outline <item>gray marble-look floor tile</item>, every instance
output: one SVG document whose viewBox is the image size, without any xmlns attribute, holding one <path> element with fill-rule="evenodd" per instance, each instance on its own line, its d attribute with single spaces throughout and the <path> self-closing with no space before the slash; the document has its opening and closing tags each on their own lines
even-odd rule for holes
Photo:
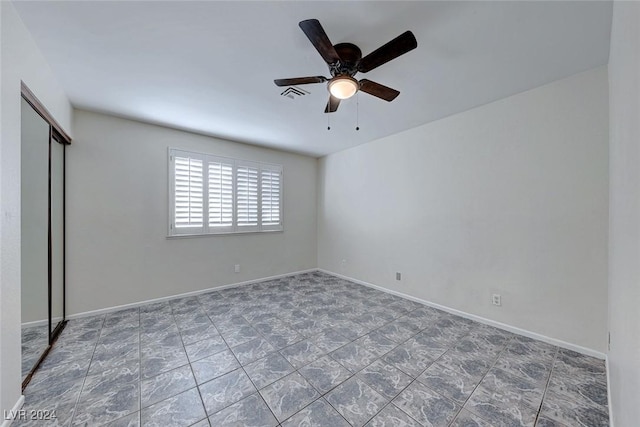
<svg viewBox="0 0 640 427">
<path fill-rule="evenodd" d="M 78 328 L 74 330 L 70 331 L 67 330 L 68 326 L 61 333 L 57 342 L 61 345 L 65 345 L 65 343 L 90 343 L 95 344 L 99 338 L 100 334 L 100 329 L 88 328 Z M 47 338 L 49 337 L 45 337 L 45 342 Z"/>
<path fill-rule="evenodd" d="M 92 375 L 106 370 L 123 366 L 135 361 L 139 360 L 140 355 L 138 343 L 128 343 L 114 343 L 109 345 L 103 344 L 98 344 L 91 360 L 88 375 Z"/>
<path fill-rule="evenodd" d="M 594 407 L 606 412 L 608 403 L 607 386 L 593 377 L 578 374 L 571 376 L 563 374 L 559 375 L 554 373 L 549 382 L 548 389 L 562 395 L 570 400 Z"/>
<path fill-rule="evenodd" d="M 184 345 L 187 345 L 199 341 L 212 338 L 216 338 L 220 335 L 217 329 L 213 325 L 212 323 L 209 323 L 186 329 L 181 330 L 180 332 Z"/>
<path fill-rule="evenodd" d="M 190 365 L 188 365 L 166 372 L 142 381 L 141 384 L 141 407 L 144 408 L 165 399 L 187 390 L 196 386 L 196 384 Z"/>
<path fill-rule="evenodd" d="M 436 427 L 447 426 L 454 418 L 460 409 L 460 407 L 452 401 L 440 395 L 419 382 L 415 381 L 400 394 L 391 402 L 423 425 Z"/>
<path fill-rule="evenodd" d="M 489 359 L 495 359 L 502 350 L 506 344 L 498 345 L 494 345 L 491 343 L 486 341 L 484 336 L 481 337 L 468 335 L 464 338 L 456 342 L 455 346 L 453 348 L 461 353 L 469 353 L 477 357 L 481 357 Z"/>
<path fill-rule="evenodd" d="M 99 315 L 95 316 L 90 316 L 76 319 L 72 319 L 68 321 L 65 331 L 72 333 L 80 329 L 91 329 L 100 330 L 104 323 L 105 315 Z"/>
<path fill-rule="evenodd" d="M 352 341 L 343 336 L 334 330 L 326 330 L 310 338 L 312 343 L 314 344 L 324 352 L 328 353 L 337 349 Z"/>
<path fill-rule="evenodd" d="M 188 427 L 212 427 L 210 423 L 208 418 L 206 418 L 202 420 Z M 215 427 L 219 427 L 217 426 L 212 426 Z"/>
<path fill-rule="evenodd" d="M 476 327 L 472 329 L 466 338 L 471 340 L 481 347 L 492 352 L 495 356 L 495 350 L 501 351 L 507 345 L 514 335 L 514 334 L 492 327 L 485 325 L 476 325 Z"/>
<path fill-rule="evenodd" d="M 411 377 L 392 365 L 380 359 L 378 359 L 360 371 L 356 375 L 381 395 L 390 399 L 394 398 L 406 387 L 411 383 L 412 379 Z"/>
<path fill-rule="evenodd" d="M 569 427 L 559 422 L 545 416 L 541 415 L 539 415 L 535 425 L 535 427 Z"/>
<path fill-rule="evenodd" d="M 169 301 L 171 307 L 174 314 L 181 313 L 189 312 L 199 308 L 200 304 L 197 296 L 190 296 L 188 297 L 181 297 L 173 299 Z"/>
<path fill-rule="evenodd" d="M 346 345 L 331 353 L 330 354 L 331 358 L 335 360 L 350 371 L 354 373 L 370 364 L 377 358 L 376 355 L 367 351 L 363 345 L 355 341 Z"/>
<path fill-rule="evenodd" d="M 499 391 L 493 391 L 479 385 L 465 405 L 464 408 L 480 417 L 494 427 L 532 427 L 535 419 L 538 408 L 533 408 L 527 405 L 517 403 L 519 400 L 516 395 L 508 391 L 506 394 Z"/>
<path fill-rule="evenodd" d="M 539 408 L 544 391 L 544 387 L 527 379 L 517 376 L 498 368 L 493 367 L 485 376 L 479 385 L 494 393 L 494 397 L 500 396 L 499 400 L 504 403 L 504 407 L 527 405 L 532 408 Z"/>
<path fill-rule="evenodd" d="M 434 358 L 437 358 L 453 346 L 457 342 L 457 338 L 453 335 L 449 335 L 444 329 L 440 329 L 436 327 L 430 327 L 420 332 L 410 339 L 408 342 L 413 342 L 421 345 L 428 349 Z"/>
<path fill-rule="evenodd" d="M 357 380 L 386 401 L 400 391 L 393 402 L 368 421 L 370 425 L 412 425 L 413 418 L 396 406 L 409 390 L 421 386 L 433 394 L 421 406 L 441 402 L 443 406 L 434 412 L 465 403 L 452 426 L 532 426 L 547 379 L 549 383 L 536 425 L 550 427 L 608 425 L 606 369 L 603 361 L 466 319 L 322 273 L 308 273 L 144 306 L 113 313 L 70 321 L 27 388 L 25 408 L 57 408 L 58 425 L 87 425 L 138 426 L 145 408 L 159 408 L 187 390 L 202 391 L 213 425 L 275 425 L 277 421 L 258 392 L 297 371 L 319 394 L 332 395 Z M 321 397 L 286 419 L 283 424 L 340 425 L 346 421 Z M 212 364 L 216 374 L 236 369 L 197 386 L 190 364 L 206 366 L 199 361 L 226 352 L 218 364 Z M 29 362 L 29 337 L 35 340 L 40 332 L 36 328 L 24 330 L 23 362 Z M 405 389 L 394 378 L 405 379 L 420 377 Z M 471 386 L 484 375 L 488 374 L 466 402 Z M 251 408 L 252 422 L 242 414 L 242 408 Z M 208 427 L 210 422 L 204 417 L 193 426 Z M 194 421 L 177 419 L 177 426 Z M 259 349 L 270 347 L 275 351 L 267 354 Z M 333 361 L 328 352 L 350 368 Z M 414 414 L 418 418 L 425 414 L 418 408 Z M 32 420 L 19 426 L 39 425 Z M 162 424 L 173 424 L 168 415 Z M 245 364 L 244 371 L 232 358 Z"/>
<path fill-rule="evenodd" d="M 57 365 L 51 365 L 45 369 L 42 365 L 35 373 L 29 383 L 29 387 L 32 391 L 41 390 L 48 390 L 54 388 L 58 384 L 83 378 L 88 371 L 90 360 L 89 358 L 85 360 Z"/>
<path fill-rule="evenodd" d="M 249 427 L 266 427 L 277 426 L 278 422 L 261 397 L 257 392 L 210 416 L 209 420 L 212 426 Z"/>
<path fill-rule="evenodd" d="M 375 313 L 371 311 L 352 319 L 364 326 L 372 328 L 372 329 L 381 327 L 387 323 L 393 320 L 393 316 L 391 316 L 387 313 L 380 310 L 376 310 Z"/>
<path fill-rule="evenodd" d="M 305 408 L 296 413 L 296 414 L 282 423 L 282 427 L 349 427 L 350 425 L 325 399 L 320 398 Z"/>
<path fill-rule="evenodd" d="M 191 425 L 206 417 L 202 401 L 198 392 L 197 388 L 193 388 L 177 395 L 161 401 L 141 410 L 141 416 L 142 425 L 150 427 L 186 427 Z"/>
<path fill-rule="evenodd" d="M 109 370 L 86 378 L 76 408 L 73 425 L 100 425 L 114 420 L 139 410 L 139 386 L 140 370 L 136 363 L 135 365 Z"/>
<path fill-rule="evenodd" d="M 419 332 L 419 329 L 414 327 L 414 328 L 409 327 L 406 323 L 400 323 L 396 321 L 387 324 L 376 330 L 384 335 L 384 336 L 398 344 L 402 343 L 413 336 Z"/>
<path fill-rule="evenodd" d="M 604 360 L 578 353 L 574 351 L 562 348 L 559 348 L 557 356 L 557 360 L 569 366 L 576 368 L 587 370 L 588 372 L 595 373 L 606 372 L 606 369 Z"/>
<path fill-rule="evenodd" d="M 106 427 L 140 427 L 140 412 L 134 412 L 134 413 L 118 419 L 109 423 L 104 426 Z"/>
<path fill-rule="evenodd" d="M 103 328 L 101 332 L 100 336 L 98 340 L 98 344 L 106 344 L 108 345 L 116 343 L 139 343 L 140 329 L 141 328 L 137 327 L 128 326 L 130 327 L 120 328 L 115 327 L 111 329 Z"/>
<path fill-rule="evenodd" d="M 483 357 L 460 351 L 452 348 L 437 359 L 438 364 L 449 369 L 474 377 L 485 375 L 495 362 Z"/>
<path fill-rule="evenodd" d="M 506 347 L 506 353 L 513 357 L 520 357 L 524 358 L 535 359 L 542 362 L 543 361 L 553 360 L 557 352 L 558 348 L 550 344 L 539 341 L 527 337 L 515 335 Z"/>
<path fill-rule="evenodd" d="M 233 347 L 247 342 L 260 337 L 259 333 L 249 325 L 236 328 L 232 330 L 221 331 L 221 334 L 225 340 L 228 346 Z"/>
<path fill-rule="evenodd" d="M 371 329 L 367 328 L 360 324 L 354 321 L 337 321 L 330 319 L 329 322 L 334 330 L 338 333 L 352 341 L 355 340 L 371 331 Z"/>
<path fill-rule="evenodd" d="M 577 355 L 577 353 L 561 348 L 555 361 L 553 369 L 553 376 L 556 377 L 583 379 L 583 382 L 598 382 L 603 385 L 607 384 L 606 370 L 603 361 L 584 355 Z"/>
<path fill-rule="evenodd" d="M 240 363 L 244 365 L 248 364 L 256 360 L 264 357 L 276 349 L 268 342 L 264 339 L 260 337 L 231 348 L 231 350 L 235 355 Z"/>
<path fill-rule="evenodd" d="M 143 328 L 151 325 L 153 320 L 160 321 L 169 321 L 167 320 L 175 321 L 169 302 L 162 302 L 160 303 L 155 303 L 146 305 L 140 307 L 140 326 Z"/>
<path fill-rule="evenodd" d="M 279 380 L 260 390 L 260 393 L 271 410 L 279 421 L 282 422 L 319 397 L 320 395 L 299 373 L 295 372 Z"/>
<path fill-rule="evenodd" d="M 326 352 L 314 345 L 310 339 L 307 339 L 280 350 L 280 353 L 297 369 L 321 357 Z"/>
<path fill-rule="evenodd" d="M 476 415 L 466 410 L 467 409 L 462 409 L 459 413 L 450 427 L 492 427 L 489 423 Z"/>
<path fill-rule="evenodd" d="M 379 357 L 385 354 L 394 349 L 397 345 L 397 343 L 391 340 L 384 335 L 378 330 L 375 330 L 363 336 L 354 342 L 360 345 L 369 352 Z"/>
<path fill-rule="evenodd" d="M 103 329 L 107 329 L 112 328 L 117 329 L 125 327 L 139 327 L 139 308 L 135 307 L 136 308 L 127 309 L 114 312 L 107 314 L 104 321 Z"/>
<path fill-rule="evenodd" d="M 295 369 L 283 356 L 276 352 L 274 352 L 244 367 L 247 374 L 258 389 L 260 389 L 272 383 L 293 372 Z"/>
<path fill-rule="evenodd" d="M 432 364 L 435 357 L 430 348 L 419 343 L 412 338 L 383 356 L 383 360 L 393 365 L 407 374 L 415 378 L 419 375 Z"/>
<path fill-rule="evenodd" d="M 142 347 L 141 361 L 142 375 L 145 379 L 176 368 L 185 365 L 189 362 L 183 347 L 171 347 L 160 345 Z"/>
<path fill-rule="evenodd" d="M 171 323 L 166 321 L 161 321 L 150 328 L 141 328 L 140 335 L 140 343 L 141 347 L 162 345 L 175 346 L 183 345 L 179 331 L 175 323 Z"/>
<path fill-rule="evenodd" d="M 327 355 L 322 357 L 311 363 L 299 369 L 299 373 L 305 377 L 321 394 L 325 394 L 352 376 L 351 372 Z"/>
<path fill-rule="evenodd" d="M 366 427 L 420 427 L 420 424 L 404 412 L 399 409 L 393 404 L 389 404 L 370 421 L 366 425 Z"/>
<path fill-rule="evenodd" d="M 171 315 L 172 313 L 171 309 L 171 305 L 169 301 L 163 301 L 161 302 L 151 303 L 139 307 L 140 314 L 141 318 L 145 315 L 154 314 Z"/>
<path fill-rule="evenodd" d="M 390 401 L 376 392 L 363 381 L 356 377 L 352 377 L 327 394 L 324 398 L 353 426 L 363 426 L 379 412 Z"/>
<path fill-rule="evenodd" d="M 297 321 L 292 321 L 291 324 L 292 328 L 298 333 L 306 337 L 312 336 L 322 332 L 326 327 L 323 322 L 315 319 L 304 319 Z"/>
<path fill-rule="evenodd" d="M 198 386 L 207 412 L 210 416 L 252 394 L 257 391 L 247 376 L 242 369 L 238 369 Z"/>
<path fill-rule="evenodd" d="M 440 365 L 436 362 L 420 375 L 417 379 L 419 381 L 431 389 L 448 398 L 460 404 L 464 404 L 480 381 L 480 376 L 473 377 L 462 373 L 451 370 Z"/>
<path fill-rule="evenodd" d="M 206 314 L 203 310 L 195 309 L 195 310 L 177 314 L 173 316 L 177 325 L 181 332 L 192 328 L 199 327 L 206 327 L 212 325 L 212 321 Z"/>
<path fill-rule="evenodd" d="M 289 346 L 305 339 L 305 337 L 297 333 L 294 329 L 287 327 L 283 327 L 273 332 L 265 333 L 263 334 L 263 338 L 267 340 L 275 349 L 281 349 Z"/>
<path fill-rule="evenodd" d="M 185 349 L 190 362 L 193 362 L 203 358 L 220 352 L 228 349 L 228 348 L 221 336 L 217 334 L 217 336 L 212 337 L 186 345 Z"/>
<path fill-rule="evenodd" d="M 29 385 L 24 392 L 25 398 L 25 403 L 23 407 L 27 414 L 31 414 L 30 410 L 41 411 L 55 411 L 56 419 L 52 420 L 58 425 L 69 425 L 74 413 L 74 409 L 85 378 L 79 378 L 68 382 L 53 384 L 51 389 L 33 390 Z M 41 425 L 42 421 L 29 416 L 26 419 L 14 421 L 12 425 L 21 426 Z"/>
<path fill-rule="evenodd" d="M 553 390 L 547 390 L 541 410 L 541 414 L 545 416 L 568 426 L 593 427 L 600 427 L 609 426 L 609 419 L 608 412 L 591 405 L 586 405 L 583 403 L 567 399 L 565 395 L 558 393 Z"/>
<path fill-rule="evenodd" d="M 509 373 L 522 377 L 539 385 L 543 386 L 547 384 L 553 363 L 551 362 L 547 362 L 526 358 L 498 357 L 495 366 Z"/>
<path fill-rule="evenodd" d="M 196 361 L 191 364 L 197 383 L 201 384 L 234 370 L 240 367 L 236 359 L 230 350 L 225 350 L 223 351 Z"/>
</svg>

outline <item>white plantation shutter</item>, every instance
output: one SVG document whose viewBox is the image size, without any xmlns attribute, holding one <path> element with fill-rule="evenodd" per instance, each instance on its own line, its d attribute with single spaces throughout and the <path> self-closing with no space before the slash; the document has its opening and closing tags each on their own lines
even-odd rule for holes
<svg viewBox="0 0 640 427">
<path fill-rule="evenodd" d="M 178 229 L 181 228 L 202 228 L 203 224 L 203 208 L 204 204 L 203 195 L 203 159 L 189 156 L 175 155 L 173 163 L 174 165 L 174 227 Z"/>
<path fill-rule="evenodd" d="M 209 159 L 208 164 L 208 224 L 210 228 L 216 228 L 213 232 L 225 229 L 230 230 L 233 226 L 233 162 Z"/>
<path fill-rule="evenodd" d="M 169 148 L 169 235 L 171 236 L 283 230 L 283 170 L 281 165 L 252 162 L 183 151 Z"/>
<path fill-rule="evenodd" d="M 282 171 L 282 167 L 262 165 L 261 170 L 261 224 L 263 230 L 282 230 L 281 224 L 282 206 L 281 189 L 282 185 L 281 181 Z"/>
<path fill-rule="evenodd" d="M 259 166 L 245 163 L 238 163 L 236 170 L 236 193 L 237 227 L 243 231 L 258 230 L 258 174 Z"/>
</svg>

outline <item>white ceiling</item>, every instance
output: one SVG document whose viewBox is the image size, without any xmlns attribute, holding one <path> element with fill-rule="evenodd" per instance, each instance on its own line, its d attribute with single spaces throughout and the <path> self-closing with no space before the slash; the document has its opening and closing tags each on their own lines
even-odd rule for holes
<svg viewBox="0 0 640 427">
<path fill-rule="evenodd" d="M 249 143 L 320 156 L 386 136 L 523 91 L 608 62 L 612 2 L 580 1 L 558 2 L 404 2 L 354 1 L 350 2 L 272 1 L 246 2 L 72 2 L 16 2 L 15 6 L 56 74 L 74 106 Z M 358 78 L 367 78 L 399 90 L 402 94 L 390 104 L 361 92 L 358 97 L 360 131 L 356 131 L 356 97 L 342 102 L 337 113 L 331 114 L 331 130 L 327 131 L 327 116 L 323 111 L 328 97 L 325 84 L 299 86 L 311 94 L 292 100 L 279 95 L 284 90 L 275 86 L 272 79 L 329 74 L 325 63 L 298 27 L 299 20 L 318 18 L 333 43 L 352 42 L 359 46 L 365 55 L 406 30 L 414 31 L 419 48 Z"/>
</svg>

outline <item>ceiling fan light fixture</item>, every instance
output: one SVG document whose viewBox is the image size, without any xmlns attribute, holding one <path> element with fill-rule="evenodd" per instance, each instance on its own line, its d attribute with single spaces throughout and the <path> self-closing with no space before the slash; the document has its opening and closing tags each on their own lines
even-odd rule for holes
<svg viewBox="0 0 640 427">
<path fill-rule="evenodd" d="M 359 88 L 359 84 L 357 80 L 352 77 L 345 75 L 340 75 L 342 76 L 337 76 L 331 79 L 328 84 L 328 89 L 331 95 L 339 99 L 347 99 L 353 96 L 357 92 Z"/>
</svg>

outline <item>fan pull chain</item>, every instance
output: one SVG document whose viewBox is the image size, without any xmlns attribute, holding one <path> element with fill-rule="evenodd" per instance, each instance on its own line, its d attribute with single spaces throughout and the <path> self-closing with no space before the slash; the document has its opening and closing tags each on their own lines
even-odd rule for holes
<svg viewBox="0 0 640 427">
<path fill-rule="evenodd" d="M 330 118 L 331 114 L 329 113 L 326 114 L 327 118 L 327 130 L 330 130 L 331 129 L 330 124 Z"/>
<path fill-rule="evenodd" d="M 356 126 L 355 130 L 358 131 L 359 131 L 359 95 L 357 91 L 356 94 Z"/>
</svg>

